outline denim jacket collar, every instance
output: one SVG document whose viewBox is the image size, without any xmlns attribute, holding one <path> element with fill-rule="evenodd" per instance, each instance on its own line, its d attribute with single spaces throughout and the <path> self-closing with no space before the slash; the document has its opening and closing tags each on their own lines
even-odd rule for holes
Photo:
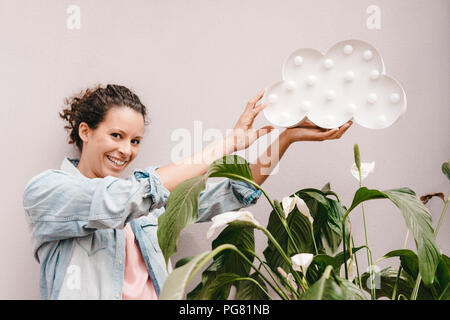
<svg viewBox="0 0 450 320">
<path fill-rule="evenodd" d="M 77 168 L 78 165 L 80 160 L 76 158 L 71 158 L 65 157 L 60 167 L 61 170 L 72 174 L 78 177 L 82 177 L 86 178 Z"/>
</svg>

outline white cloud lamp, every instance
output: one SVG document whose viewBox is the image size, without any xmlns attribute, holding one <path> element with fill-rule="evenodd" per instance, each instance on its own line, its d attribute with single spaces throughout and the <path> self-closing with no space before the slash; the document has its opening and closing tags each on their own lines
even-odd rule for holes
<svg viewBox="0 0 450 320">
<path fill-rule="evenodd" d="M 381 56 L 373 46 L 363 41 L 357 40 L 346 40 L 336 44 L 324 55 L 315 49 L 305 48 L 294 51 L 284 62 L 282 73 L 283 80 L 269 87 L 262 100 L 269 105 L 263 110 L 265 116 L 272 124 L 282 127 L 295 127 L 306 117 L 315 124 L 320 127 L 329 129 L 339 127 L 351 119 L 362 126 L 371 129 L 381 129 L 389 127 L 397 121 L 406 110 L 407 105 L 405 92 L 400 84 L 394 79 L 385 74 L 385 67 Z"/>
</svg>

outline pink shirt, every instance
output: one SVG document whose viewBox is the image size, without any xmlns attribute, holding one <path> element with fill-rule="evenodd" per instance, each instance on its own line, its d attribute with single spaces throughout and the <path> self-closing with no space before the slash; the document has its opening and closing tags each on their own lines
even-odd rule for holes
<svg viewBox="0 0 450 320">
<path fill-rule="evenodd" d="M 125 226 L 126 234 L 126 252 L 124 274 L 124 279 L 122 291 L 122 300 L 157 300 L 158 298 L 147 268 L 129 223 Z"/>
</svg>

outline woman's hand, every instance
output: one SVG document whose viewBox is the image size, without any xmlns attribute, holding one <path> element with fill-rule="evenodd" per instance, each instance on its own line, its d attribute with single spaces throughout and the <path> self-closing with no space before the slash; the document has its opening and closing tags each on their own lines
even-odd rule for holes
<svg viewBox="0 0 450 320">
<path fill-rule="evenodd" d="M 226 138 L 226 142 L 230 149 L 229 151 L 232 152 L 245 149 L 255 142 L 258 138 L 270 132 L 275 127 L 271 126 L 265 126 L 257 130 L 251 128 L 256 117 L 267 105 L 263 103 L 258 105 L 257 104 L 261 99 L 264 95 L 266 89 L 264 89 L 260 92 L 248 102 L 246 107 L 230 134 Z"/>
<path fill-rule="evenodd" d="M 321 141 L 333 139 L 339 139 L 352 124 L 352 121 L 349 121 L 339 128 L 333 129 L 324 129 L 317 126 L 309 120 L 306 117 L 297 127 L 285 129 L 273 143 L 269 147 L 265 152 L 258 157 L 256 164 L 251 164 L 250 166 L 252 173 L 255 182 L 260 185 L 265 181 L 272 171 L 277 165 L 290 145 L 294 142 L 299 141 Z"/>
<path fill-rule="evenodd" d="M 240 117 L 233 130 L 226 138 L 211 145 L 199 152 L 177 162 L 161 167 L 157 171 L 164 185 L 170 192 L 178 185 L 184 181 L 193 177 L 205 174 L 212 162 L 226 155 L 228 155 L 238 150 L 246 149 L 249 146 L 261 136 L 269 132 L 274 128 L 270 125 L 257 130 L 252 129 L 254 120 L 261 110 L 265 108 L 265 104 L 256 104 L 263 97 L 265 90 L 262 90 L 259 94 L 249 101 L 243 113 Z"/>
<path fill-rule="evenodd" d="M 292 143 L 298 141 L 322 141 L 326 140 L 339 139 L 349 128 L 352 125 L 353 121 L 351 120 L 346 123 L 338 128 L 330 129 L 326 129 L 319 127 L 313 123 L 305 117 L 302 121 L 297 127 L 285 129 L 284 133 L 288 138 L 289 142 Z"/>
</svg>

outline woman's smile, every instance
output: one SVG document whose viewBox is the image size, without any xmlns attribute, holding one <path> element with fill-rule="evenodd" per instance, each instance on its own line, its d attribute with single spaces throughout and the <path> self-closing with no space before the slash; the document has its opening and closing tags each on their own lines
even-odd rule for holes
<svg viewBox="0 0 450 320">
<path fill-rule="evenodd" d="M 114 170 L 122 170 L 128 162 L 129 161 L 123 160 L 121 161 L 120 159 L 113 157 L 109 155 L 106 155 L 106 161 L 110 167 Z"/>
</svg>

